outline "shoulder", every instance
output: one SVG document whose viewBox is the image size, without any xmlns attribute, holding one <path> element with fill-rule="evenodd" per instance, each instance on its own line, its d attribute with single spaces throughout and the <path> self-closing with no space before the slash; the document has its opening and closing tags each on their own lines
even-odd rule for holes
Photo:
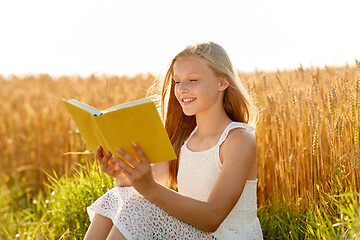
<svg viewBox="0 0 360 240">
<path fill-rule="evenodd" d="M 229 131 L 228 136 L 224 143 L 227 146 L 234 146 L 238 147 L 242 146 L 251 147 L 256 147 L 256 140 L 254 134 L 253 134 L 245 129 L 243 128 L 234 128 Z"/>
<path fill-rule="evenodd" d="M 236 158 L 237 160 L 242 159 L 239 161 L 247 161 L 252 162 L 254 159 L 256 162 L 256 140 L 254 135 L 250 132 L 243 128 L 235 128 L 230 130 L 226 139 L 221 147 L 222 157 L 224 159 L 232 158 Z"/>
</svg>

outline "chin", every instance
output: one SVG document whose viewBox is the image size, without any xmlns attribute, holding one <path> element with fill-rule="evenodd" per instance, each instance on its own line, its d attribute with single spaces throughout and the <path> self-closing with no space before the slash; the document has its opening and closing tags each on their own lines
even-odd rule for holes
<svg viewBox="0 0 360 240">
<path fill-rule="evenodd" d="M 185 112 L 183 108 L 183 113 L 187 116 L 191 116 L 195 115 L 195 113 L 187 111 L 186 110 Z"/>
<path fill-rule="evenodd" d="M 194 116 L 196 114 L 190 113 L 185 113 L 185 112 L 183 113 L 187 116 Z"/>
</svg>

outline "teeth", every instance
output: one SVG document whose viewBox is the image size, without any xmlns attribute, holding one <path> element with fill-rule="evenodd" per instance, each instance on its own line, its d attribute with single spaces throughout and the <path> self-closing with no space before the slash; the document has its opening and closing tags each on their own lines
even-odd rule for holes
<svg viewBox="0 0 360 240">
<path fill-rule="evenodd" d="M 195 100 L 195 98 L 190 98 L 192 99 L 183 99 L 183 102 L 189 102 Z"/>
</svg>

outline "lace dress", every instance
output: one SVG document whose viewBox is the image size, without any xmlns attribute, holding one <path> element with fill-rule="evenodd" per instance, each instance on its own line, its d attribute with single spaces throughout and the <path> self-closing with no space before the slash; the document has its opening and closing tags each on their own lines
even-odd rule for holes
<svg viewBox="0 0 360 240">
<path fill-rule="evenodd" d="M 127 239 L 241 239 L 263 239 L 262 231 L 257 216 L 257 208 L 256 195 L 257 179 L 246 182 L 243 192 L 236 205 L 216 231 L 212 233 L 205 232 L 173 217 L 153 203 L 146 199 L 132 187 L 114 187 L 94 202 L 87 210 L 91 221 L 96 212 L 111 219 L 113 223 L 125 237 Z M 194 152 L 187 148 L 187 142 L 196 130 L 196 128 L 182 146 L 179 159 L 178 188 L 179 193 L 199 200 L 206 201 L 219 174 L 222 166 L 219 155 L 220 146 L 226 138 L 230 130 L 236 128 L 244 128 L 251 132 L 255 129 L 246 123 L 235 122 L 231 122 L 223 132 L 217 144 L 211 148 L 207 150 L 199 152 Z"/>
</svg>

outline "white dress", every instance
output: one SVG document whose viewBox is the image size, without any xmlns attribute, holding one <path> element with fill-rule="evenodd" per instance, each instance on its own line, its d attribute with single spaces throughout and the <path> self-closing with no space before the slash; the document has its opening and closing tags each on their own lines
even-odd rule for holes
<svg viewBox="0 0 360 240">
<path fill-rule="evenodd" d="M 263 239 L 260 223 L 257 217 L 257 209 L 256 194 L 257 180 L 247 181 L 241 196 L 233 209 L 216 231 L 212 233 L 208 233 L 183 222 L 173 217 L 153 203 L 146 199 L 132 187 L 114 187 L 94 202 L 87 210 L 91 221 L 96 212 L 111 219 L 114 224 L 125 237 L 127 239 L 241 239 L 251 240 Z M 220 146 L 226 138 L 230 130 L 234 128 L 244 128 L 252 133 L 255 128 L 245 123 L 235 122 L 231 122 L 227 127 L 222 134 L 217 144 L 211 148 L 207 150 L 199 152 L 193 152 L 187 148 L 187 142 L 196 130 L 190 135 L 181 148 L 179 160 L 178 185 L 178 191 L 182 194 L 202 201 L 206 201 L 219 174 L 222 166 L 219 155 Z"/>
</svg>

